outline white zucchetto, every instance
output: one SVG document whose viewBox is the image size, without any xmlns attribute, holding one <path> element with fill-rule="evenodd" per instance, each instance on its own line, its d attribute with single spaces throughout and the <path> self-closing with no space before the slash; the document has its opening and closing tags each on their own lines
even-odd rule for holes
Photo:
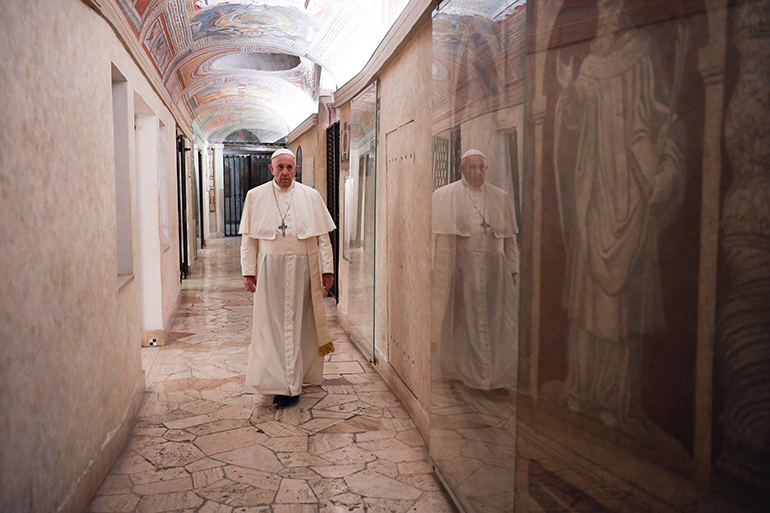
<svg viewBox="0 0 770 513">
<path fill-rule="evenodd" d="M 488 160 L 486 156 L 480 151 L 475 149 L 470 149 L 465 152 L 461 157 L 461 161 L 466 159 L 468 157 L 477 155 L 482 157 L 486 160 Z"/>
<path fill-rule="evenodd" d="M 296 157 L 294 153 L 289 149 L 282 148 L 275 151 L 271 156 L 271 160 L 272 160 L 281 155 L 290 155 L 296 159 Z"/>
</svg>

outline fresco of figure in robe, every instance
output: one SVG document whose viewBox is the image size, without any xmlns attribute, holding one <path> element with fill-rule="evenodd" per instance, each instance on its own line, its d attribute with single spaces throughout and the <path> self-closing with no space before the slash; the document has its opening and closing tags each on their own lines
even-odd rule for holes
<svg viewBox="0 0 770 513">
<path fill-rule="evenodd" d="M 598 29 L 588 54 L 575 76 L 574 62 L 557 57 L 557 76 L 562 89 L 556 108 L 555 161 L 560 215 L 567 258 L 567 265 L 563 303 L 569 314 L 568 371 L 560 399 L 562 405 L 574 412 L 591 416 L 651 447 L 655 442 L 640 403 L 640 384 L 643 338 L 665 328 L 658 257 L 658 234 L 675 216 L 683 200 L 684 182 L 683 158 L 684 144 L 682 128 L 675 114 L 676 76 L 681 74 L 681 61 L 673 72 L 659 65 L 657 44 L 645 31 L 630 24 L 623 0 L 599 0 Z"/>
</svg>

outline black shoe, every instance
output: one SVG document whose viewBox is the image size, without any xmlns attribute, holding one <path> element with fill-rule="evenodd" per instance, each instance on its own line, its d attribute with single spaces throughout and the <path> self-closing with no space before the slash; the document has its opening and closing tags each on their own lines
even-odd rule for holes
<svg viewBox="0 0 770 513">
<path fill-rule="evenodd" d="M 278 408 L 281 408 L 289 406 L 299 401 L 299 396 L 276 395 L 273 400 L 273 404 L 277 405 Z"/>
</svg>

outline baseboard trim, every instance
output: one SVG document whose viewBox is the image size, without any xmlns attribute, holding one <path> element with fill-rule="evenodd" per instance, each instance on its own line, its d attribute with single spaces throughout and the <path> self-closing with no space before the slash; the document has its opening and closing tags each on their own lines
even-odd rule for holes
<svg viewBox="0 0 770 513">
<path fill-rule="evenodd" d="M 378 373 L 383 377 L 384 381 L 401 402 L 416 425 L 427 445 L 430 437 L 430 419 L 428 414 L 423 408 L 418 399 L 407 386 L 389 363 L 382 355 L 379 351 L 375 350 L 376 354 L 374 366 Z"/>
<path fill-rule="evenodd" d="M 348 332 L 349 323 L 347 315 L 339 309 L 339 305 L 338 304 L 337 311 L 337 317 L 340 324 L 345 331 Z"/>
<path fill-rule="evenodd" d="M 133 425 L 135 417 L 145 393 L 145 373 L 143 369 L 135 386 L 132 397 L 118 426 L 107 434 L 99 450 L 90 460 L 87 467 L 76 482 L 72 485 L 70 493 L 57 510 L 58 513 L 80 513 L 87 508 L 91 500 L 124 448 Z"/>
<path fill-rule="evenodd" d="M 150 339 L 155 339 L 155 344 L 158 346 L 164 346 L 166 343 L 166 338 L 167 334 L 165 330 L 147 330 L 141 332 L 141 347 L 150 347 L 150 342 L 149 344 Z"/>
</svg>

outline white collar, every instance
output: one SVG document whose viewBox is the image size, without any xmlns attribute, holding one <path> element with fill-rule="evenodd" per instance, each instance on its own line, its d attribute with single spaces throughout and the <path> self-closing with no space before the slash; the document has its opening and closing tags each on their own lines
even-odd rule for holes
<svg viewBox="0 0 770 513">
<path fill-rule="evenodd" d="M 291 192 L 295 185 L 295 180 L 291 180 L 293 181 L 288 189 L 282 189 L 277 183 L 275 179 L 273 179 L 272 182 L 273 186 L 278 193 L 287 193 Z"/>
<path fill-rule="evenodd" d="M 463 186 L 467 188 L 470 192 L 475 193 L 479 193 L 484 192 L 486 183 L 485 181 L 480 188 L 476 189 L 472 188 L 469 183 L 465 177 L 466 176 L 462 176 L 461 179 Z"/>
</svg>

